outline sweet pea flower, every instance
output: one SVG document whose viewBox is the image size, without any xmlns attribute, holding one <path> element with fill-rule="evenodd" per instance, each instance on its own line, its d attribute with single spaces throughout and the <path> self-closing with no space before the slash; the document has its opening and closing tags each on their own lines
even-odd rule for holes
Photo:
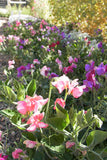
<svg viewBox="0 0 107 160">
<path fill-rule="evenodd" d="M 13 59 L 12 61 L 8 61 L 8 66 L 9 64 L 8 69 L 9 70 L 10 70 L 14 68 L 15 61 Z"/>
<path fill-rule="evenodd" d="M 34 114 L 28 119 L 27 124 L 31 124 L 27 129 L 27 131 L 32 132 L 36 130 L 38 128 L 47 128 L 48 126 L 49 125 L 43 122 L 40 121 L 44 118 L 44 112 L 42 113 L 36 113 Z"/>
<path fill-rule="evenodd" d="M 54 111 L 56 108 L 56 104 L 58 103 L 63 109 L 65 106 L 65 101 L 61 98 L 57 98 L 55 102 Z"/>
<path fill-rule="evenodd" d="M 54 77 L 58 77 L 60 76 L 53 72 L 49 75 L 49 79 L 56 78 Z"/>
<path fill-rule="evenodd" d="M 2 131 L 0 131 L 0 142 L 2 139 Z"/>
<path fill-rule="evenodd" d="M 41 70 L 40 68 L 40 73 L 43 77 L 47 77 L 49 73 L 50 69 L 51 71 L 50 67 L 44 66 Z"/>
<path fill-rule="evenodd" d="M 14 159 L 18 159 L 20 157 L 20 153 L 24 152 L 23 151 L 23 150 L 19 148 L 17 149 L 13 152 L 12 151 L 12 156 Z"/>
<path fill-rule="evenodd" d="M 59 65 L 59 70 L 62 70 L 63 69 L 62 62 L 58 59 L 60 58 L 56 58 L 55 62 Z"/>
<path fill-rule="evenodd" d="M 55 78 L 55 82 L 51 82 L 53 86 L 54 86 L 58 89 L 59 93 L 62 93 L 64 89 L 68 89 L 70 85 L 70 79 L 66 76 L 64 75 L 58 78 Z"/>
<path fill-rule="evenodd" d="M 73 61 L 73 60 L 72 56 L 69 56 L 68 62 L 71 64 Z"/>
<path fill-rule="evenodd" d="M 16 20 L 16 25 L 17 27 L 21 25 L 21 22 L 17 21 Z"/>
<path fill-rule="evenodd" d="M 34 148 L 37 143 L 36 141 L 26 140 L 22 143 L 25 144 L 27 148 Z"/>
<path fill-rule="evenodd" d="M 43 99 L 43 98 L 44 97 L 40 96 L 35 95 L 34 97 L 26 96 L 26 97 L 25 101 L 19 101 L 18 104 L 17 108 L 18 112 L 19 112 L 24 115 L 28 112 L 34 111 L 35 112 L 36 112 L 41 109 L 43 105 L 45 105 L 48 101 L 48 97 L 47 99 Z"/>
<path fill-rule="evenodd" d="M 103 61 L 96 69 L 96 73 L 99 75 L 104 75 L 106 72 L 106 68 L 104 64 L 103 65 Z"/>
<path fill-rule="evenodd" d="M 33 62 L 33 64 L 40 64 L 40 61 L 38 59 L 34 59 Z"/>
<path fill-rule="evenodd" d="M 75 142 L 67 141 L 66 144 L 66 148 L 70 148 L 75 145 Z"/>
<path fill-rule="evenodd" d="M 98 48 L 102 48 L 102 42 L 99 42 L 98 44 Z"/>
<path fill-rule="evenodd" d="M 58 50 L 59 57 L 60 56 L 62 55 L 62 51 L 60 50 Z"/>
<path fill-rule="evenodd" d="M 1 152 L 0 154 L 0 160 L 7 160 L 8 156 L 9 155 L 4 155 L 3 157 Z"/>
</svg>

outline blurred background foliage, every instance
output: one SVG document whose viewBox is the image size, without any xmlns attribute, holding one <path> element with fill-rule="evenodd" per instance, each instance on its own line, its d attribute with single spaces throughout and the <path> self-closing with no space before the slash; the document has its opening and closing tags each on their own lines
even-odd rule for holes
<svg viewBox="0 0 107 160">
<path fill-rule="evenodd" d="M 89 33 L 92 36 L 96 35 L 95 34 L 95 30 L 98 29 L 98 28 L 103 30 L 102 34 L 106 42 L 107 40 L 107 0 L 36 0 L 32 1 L 32 14 L 38 17 L 43 18 L 56 25 L 59 26 L 66 23 L 67 22 L 71 23 L 74 22 L 78 23 L 81 30 L 81 31 Z"/>
</svg>

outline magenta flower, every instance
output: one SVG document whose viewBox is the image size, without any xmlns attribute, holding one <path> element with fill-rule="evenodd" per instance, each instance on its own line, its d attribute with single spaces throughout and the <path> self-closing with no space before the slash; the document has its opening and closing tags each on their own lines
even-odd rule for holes
<svg viewBox="0 0 107 160">
<path fill-rule="evenodd" d="M 19 148 L 17 149 L 13 152 L 12 151 L 12 156 L 14 159 L 18 159 L 20 157 L 20 153 L 24 152 L 23 151 L 23 150 Z"/>
<path fill-rule="evenodd" d="M 0 160 L 7 160 L 8 156 L 9 155 L 4 155 L 3 157 L 1 152 L 0 154 Z"/>
</svg>

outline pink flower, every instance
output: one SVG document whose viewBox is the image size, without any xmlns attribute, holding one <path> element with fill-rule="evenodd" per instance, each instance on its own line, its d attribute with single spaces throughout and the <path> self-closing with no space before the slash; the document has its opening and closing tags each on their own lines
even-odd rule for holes
<svg viewBox="0 0 107 160">
<path fill-rule="evenodd" d="M 23 142 L 25 144 L 27 148 L 34 148 L 34 146 L 38 143 L 36 141 L 26 140 Z"/>
<path fill-rule="evenodd" d="M 60 56 L 62 55 L 62 51 L 60 50 L 58 50 L 59 57 Z"/>
<path fill-rule="evenodd" d="M 8 70 L 10 70 L 14 68 L 15 61 L 13 59 L 12 61 L 8 61 L 8 66 L 9 64 Z"/>
<path fill-rule="evenodd" d="M 32 132 L 36 130 L 36 128 L 47 128 L 48 126 L 49 125 L 43 122 L 40 121 L 44 118 L 44 113 L 39 113 L 37 114 L 33 114 L 29 119 L 27 122 L 27 124 L 31 124 L 30 127 L 27 128 L 27 131 Z"/>
<path fill-rule="evenodd" d="M 45 66 L 40 70 L 40 74 L 44 77 L 47 77 L 49 73 L 50 69 L 49 67 Z"/>
<path fill-rule="evenodd" d="M 36 112 L 41 109 L 43 105 L 45 105 L 48 101 L 48 97 L 47 99 L 43 99 L 43 98 L 44 97 L 40 96 L 35 95 L 34 97 L 26 96 L 26 97 L 25 101 L 19 101 L 18 104 L 17 109 L 20 113 L 24 115 L 28 112 L 32 111 Z"/>
<path fill-rule="evenodd" d="M 75 145 L 75 142 L 67 141 L 66 144 L 66 148 L 70 148 Z"/>
<path fill-rule="evenodd" d="M 78 79 L 76 79 L 72 81 L 69 88 L 68 94 L 72 94 L 74 98 L 79 98 L 83 93 L 83 89 L 87 87 L 85 85 L 81 86 L 78 86 L 78 81 L 77 83 Z"/>
<path fill-rule="evenodd" d="M 59 66 L 59 70 L 62 70 L 63 69 L 62 64 L 62 63 L 59 59 L 58 57 L 55 61 Z"/>
<path fill-rule="evenodd" d="M 17 108 L 18 112 L 19 112 L 24 115 L 28 112 L 28 107 L 27 102 L 23 101 L 19 101 L 18 104 Z"/>
<path fill-rule="evenodd" d="M 0 142 L 2 139 L 2 131 L 0 131 Z"/>
<path fill-rule="evenodd" d="M 40 61 L 38 59 L 34 59 L 33 62 L 35 64 L 40 64 Z"/>
<path fill-rule="evenodd" d="M 73 62 L 73 59 L 71 55 L 68 60 L 70 64 Z"/>
<path fill-rule="evenodd" d="M 24 152 L 23 151 L 23 150 L 19 148 L 17 149 L 13 152 L 12 151 L 12 156 L 14 159 L 18 159 L 20 157 L 20 153 Z"/>
<path fill-rule="evenodd" d="M 21 25 L 21 22 L 17 21 L 16 20 L 16 25 L 17 27 Z"/>
<path fill-rule="evenodd" d="M 86 85 L 82 86 L 79 86 L 75 87 L 71 93 L 72 94 L 74 98 L 79 98 L 83 93 L 83 89 L 87 88 L 84 86 Z"/>
<path fill-rule="evenodd" d="M 9 155 L 4 155 L 3 157 L 1 152 L 0 154 L 0 160 L 7 160 L 8 156 Z"/>
<path fill-rule="evenodd" d="M 34 112 L 36 112 L 41 109 L 43 105 L 45 105 L 48 101 L 48 97 L 47 99 L 43 99 L 43 98 L 44 97 L 40 96 L 35 95 L 34 97 L 26 96 L 26 99 L 25 99 L 28 105 L 28 110 L 30 111 L 34 110 Z"/>
<path fill-rule="evenodd" d="M 65 106 L 65 101 L 61 98 L 57 98 L 55 102 L 54 110 L 55 108 L 56 110 L 56 106 L 57 102 L 63 109 Z"/>
<path fill-rule="evenodd" d="M 14 27 L 14 30 L 18 30 L 18 28 L 16 27 Z"/>
<path fill-rule="evenodd" d="M 59 93 L 62 93 L 63 90 L 69 88 L 70 84 L 70 81 L 68 77 L 64 75 L 58 78 L 54 78 L 57 80 L 54 82 L 52 82 L 52 85 L 56 87 L 58 89 Z"/>
<path fill-rule="evenodd" d="M 78 58 L 75 57 L 74 60 L 75 63 L 78 63 Z"/>
</svg>

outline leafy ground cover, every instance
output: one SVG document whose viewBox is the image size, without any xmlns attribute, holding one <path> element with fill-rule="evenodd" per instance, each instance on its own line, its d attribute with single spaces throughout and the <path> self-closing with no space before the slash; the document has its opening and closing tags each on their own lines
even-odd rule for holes
<svg viewBox="0 0 107 160">
<path fill-rule="evenodd" d="M 1 139 L 2 156 L 4 154 L 9 156 L 3 156 L 3 159 L 19 159 L 32 160 L 36 159 L 41 160 L 50 159 L 69 160 L 73 159 L 78 160 L 103 159 L 107 160 L 107 141 L 106 143 L 107 135 L 107 59 L 107 45 L 104 41 L 103 43 L 102 30 L 97 28 L 95 39 L 86 33 L 82 33 L 78 28 L 78 24 L 74 23 L 66 23 L 66 25 L 58 27 L 50 24 L 44 20 L 39 18 L 37 22 L 27 21 L 17 21 L 8 25 L 4 29 L 4 35 L 0 36 L 0 48 L 2 53 L 11 55 L 12 59 L 8 61 L 8 67 L 4 69 L 4 73 L 8 79 L 0 82 L 0 100 L 9 105 L 7 108 L 0 111 L 1 114 L 9 119 L 12 125 L 19 129 L 22 135 L 18 143 L 14 142 L 14 147 L 9 146 L 8 150 L 3 150 L 2 145 L 2 136 L 5 132 L 0 131 Z"/>
</svg>

